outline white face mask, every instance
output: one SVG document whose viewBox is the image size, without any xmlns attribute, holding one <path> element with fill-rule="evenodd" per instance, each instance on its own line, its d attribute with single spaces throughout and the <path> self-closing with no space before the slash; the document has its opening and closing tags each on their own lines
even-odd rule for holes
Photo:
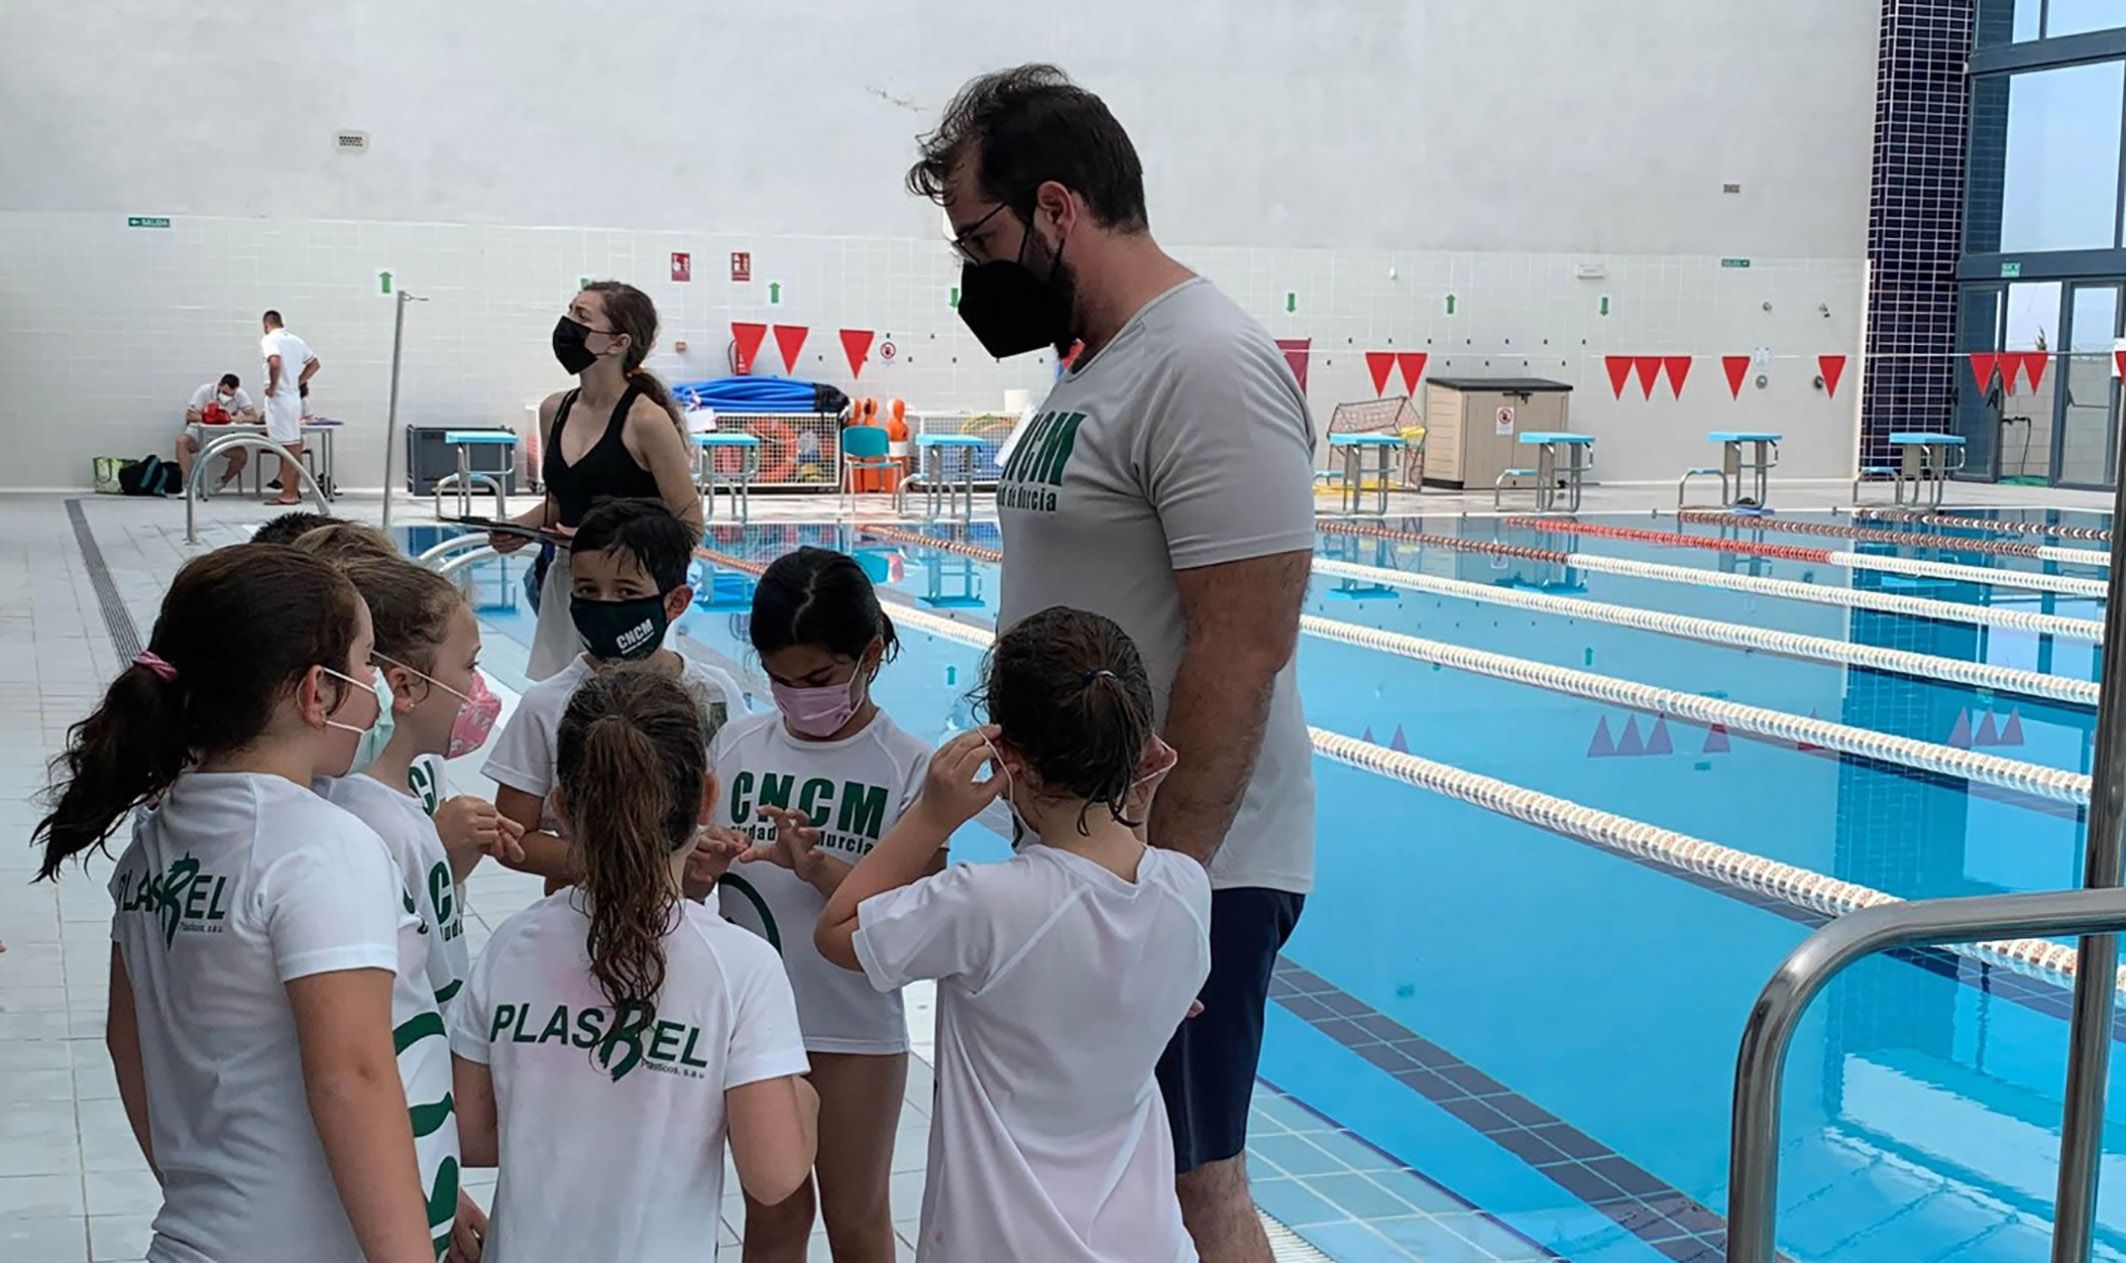
<svg viewBox="0 0 2126 1263">
<path fill-rule="evenodd" d="M 322 671 L 370 693 L 373 699 L 377 699 L 380 710 L 385 710 L 377 685 L 361 681 L 329 667 L 319 667 Z M 374 719 L 363 725 L 354 725 L 334 720 L 328 715 L 324 721 L 326 726 L 340 730 L 358 733 L 366 733 L 378 725 L 378 720 Z"/>
</svg>

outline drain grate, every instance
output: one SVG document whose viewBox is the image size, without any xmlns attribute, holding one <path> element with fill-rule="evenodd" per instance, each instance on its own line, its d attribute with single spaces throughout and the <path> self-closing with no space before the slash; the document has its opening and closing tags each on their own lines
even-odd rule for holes
<svg viewBox="0 0 2126 1263">
<path fill-rule="evenodd" d="M 134 623 L 117 590 L 102 552 L 87 522 L 81 500 L 77 498 L 65 502 L 79 550 L 93 586 L 120 665 L 128 664 L 142 649 Z"/>
</svg>

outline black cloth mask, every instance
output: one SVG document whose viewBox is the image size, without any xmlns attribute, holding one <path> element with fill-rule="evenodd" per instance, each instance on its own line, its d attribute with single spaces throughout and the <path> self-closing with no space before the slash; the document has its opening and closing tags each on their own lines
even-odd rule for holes
<svg viewBox="0 0 2126 1263">
<path fill-rule="evenodd" d="M 963 264 L 958 315 L 990 355 L 1001 360 L 1044 348 L 1060 348 L 1069 344 L 1075 291 L 1074 276 L 1062 261 L 1060 244 L 1053 255 L 1045 280 L 1022 262 L 1026 247 L 1023 243 L 1019 259 Z M 1036 239 L 1030 227 L 1025 234 L 1028 243 Z"/>
<path fill-rule="evenodd" d="M 552 347 L 555 357 L 563 369 L 571 375 L 579 375 L 595 364 L 600 357 L 588 348 L 587 339 L 593 330 L 563 314 L 557 321 L 552 334 Z"/>
<path fill-rule="evenodd" d="M 654 654 L 663 643 L 669 622 L 665 609 L 665 598 L 661 595 L 628 600 L 603 601 L 577 596 L 571 598 L 570 611 L 572 620 L 592 657 L 602 662 L 643 660 Z"/>
</svg>

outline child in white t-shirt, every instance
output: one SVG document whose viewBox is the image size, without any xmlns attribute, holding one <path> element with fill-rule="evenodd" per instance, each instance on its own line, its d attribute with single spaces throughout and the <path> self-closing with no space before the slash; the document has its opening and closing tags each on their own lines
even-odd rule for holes
<svg viewBox="0 0 2126 1263">
<path fill-rule="evenodd" d="M 694 593 L 687 576 L 699 533 L 655 499 L 603 500 L 585 515 L 574 536 L 570 557 L 571 614 L 588 650 L 561 671 L 527 688 L 493 747 L 483 771 L 498 784 L 496 804 L 501 813 L 522 827 L 521 858 L 504 862 L 546 878 L 548 893 L 580 879 L 569 844 L 549 801 L 555 780 L 556 733 L 571 694 L 590 676 L 615 664 L 643 661 L 677 679 L 695 696 L 708 735 L 745 710 L 744 693 L 728 673 L 664 647 L 668 627 L 686 611 Z M 705 872 L 690 881 L 690 894 L 704 896 L 711 884 Z"/>
<path fill-rule="evenodd" d="M 896 633 L 862 567 L 850 555 L 803 547 L 772 562 L 756 584 L 749 627 L 751 643 L 772 685 L 777 709 L 726 727 L 711 749 L 712 765 L 723 788 L 713 822 L 749 835 L 754 845 L 719 885 L 723 913 L 777 946 L 792 986 L 820 1107 L 821 1152 L 816 1176 L 818 1209 L 839 1257 L 890 1260 L 895 1249 L 890 1192 L 893 1150 L 907 1074 L 908 1033 L 900 995 L 880 992 L 820 958 L 810 935 L 830 894 L 897 821 L 919 790 L 929 746 L 899 728 L 871 697 L 871 682 L 897 648 Z M 814 1221 L 815 1190 L 810 1185 L 778 1205 L 747 1199 L 744 1239 L 749 1256 L 770 1259 L 802 1258 Z"/>
<path fill-rule="evenodd" d="M 1152 733 L 1152 692 L 1137 651 L 1119 627 L 1099 615 L 1053 607 L 1019 623 L 996 641 L 987 669 L 986 700 L 993 727 L 962 734 L 937 751 L 916 806 L 836 890 L 816 932 L 821 953 L 885 991 L 922 978 L 938 980 L 937 1090 L 917 1256 L 924 1263 L 1022 1258 L 1052 1263 L 1180 1263 L 1197 1258 L 1176 1201 L 1172 1136 L 1155 1078 L 1155 1065 L 1209 974 L 1210 884 L 1203 867 L 1185 854 L 1146 847 L 1137 833 L 1168 752 Z M 1003 864 L 961 865 L 924 877 L 948 837 L 1001 793 L 1034 839 Z"/>
<path fill-rule="evenodd" d="M 163 1263 L 268 1263 L 294 1256 L 333 1263 L 431 1263 L 449 1243 L 459 1184 L 449 1059 L 429 977 L 423 921 L 407 904 L 394 858 L 372 828 L 310 792 L 317 778 L 344 774 L 376 716 L 371 619 L 353 584 L 324 560 L 281 546 L 241 544 L 190 561 L 172 581 L 147 649 L 113 682 L 97 710 L 73 732 L 52 811 L 37 827 L 46 879 L 68 858 L 98 847 L 119 820 L 147 803 L 110 883 L 115 905 L 107 1039 L 124 1108 L 163 1194 L 147 1256 Z M 230 649 L 230 628 L 245 630 L 242 651 Z"/>
<path fill-rule="evenodd" d="M 591 675 L 570 697 L 558 729 L 556 806 L 579 853 L 579 882 L 514 915 L 497 929 L 449 1016 L 463 1142 L 468 1163 L 500 1167 L 485 1257 L 507 1263 L 714 1258 L 719 1231 L 725 1138 L 747 1194 L 780 1201 L 799 1187 L 815 1158 L 817 1101 L 803 1078 L 806 1063 L 790 989 L 770 948 L 681 894 L 689 856 L 706 845 L 711 869 L 728 863 L 737 850 L 703 831 L 715 790 L 696 702 L 677 682 L 651 667 L 629 667 Z"/>
</svg>

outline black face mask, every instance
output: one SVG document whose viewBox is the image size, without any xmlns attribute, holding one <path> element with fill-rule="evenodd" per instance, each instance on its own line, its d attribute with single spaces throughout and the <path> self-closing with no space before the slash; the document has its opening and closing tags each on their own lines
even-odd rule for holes
<svg viewBox="0 0 2126 1263">
<path fill-rule="evenodd" d="M 597 362 L 599 356 L 587 348 L 587 339 L 593 330 L 563 314 L 557 321 L 552 334 L 552 348 L 558 363 L 571 375 L 579 375 Z"/>
<path fill-rule="evenodd" d="M 638 661 L 648 658 L 662 645 L 669 622 L 662 595 L 619 601 L 602 601 L 578 596 L 571 599 L 570 610 L 573 623 L 585 642 L 589 654 L 601 662 Z"/>
<path fill-rule="evenodd" d="M 958 315 L 990 355 L 1000 360 L 1044 348 L 1061 348 L 1071 341 L 1071 319 L 1075 291 L 1074 278 L 1063 263 L 1059 245 L 1044 279 L 1019 260 L 999 260 L 981 264 L 964 263 Z M 1025 235 L 1027 243 L 1035 239 L 1030 227 Z M 1021 259 L 1027 249 L 1022 242 Z"/>
</svg>

